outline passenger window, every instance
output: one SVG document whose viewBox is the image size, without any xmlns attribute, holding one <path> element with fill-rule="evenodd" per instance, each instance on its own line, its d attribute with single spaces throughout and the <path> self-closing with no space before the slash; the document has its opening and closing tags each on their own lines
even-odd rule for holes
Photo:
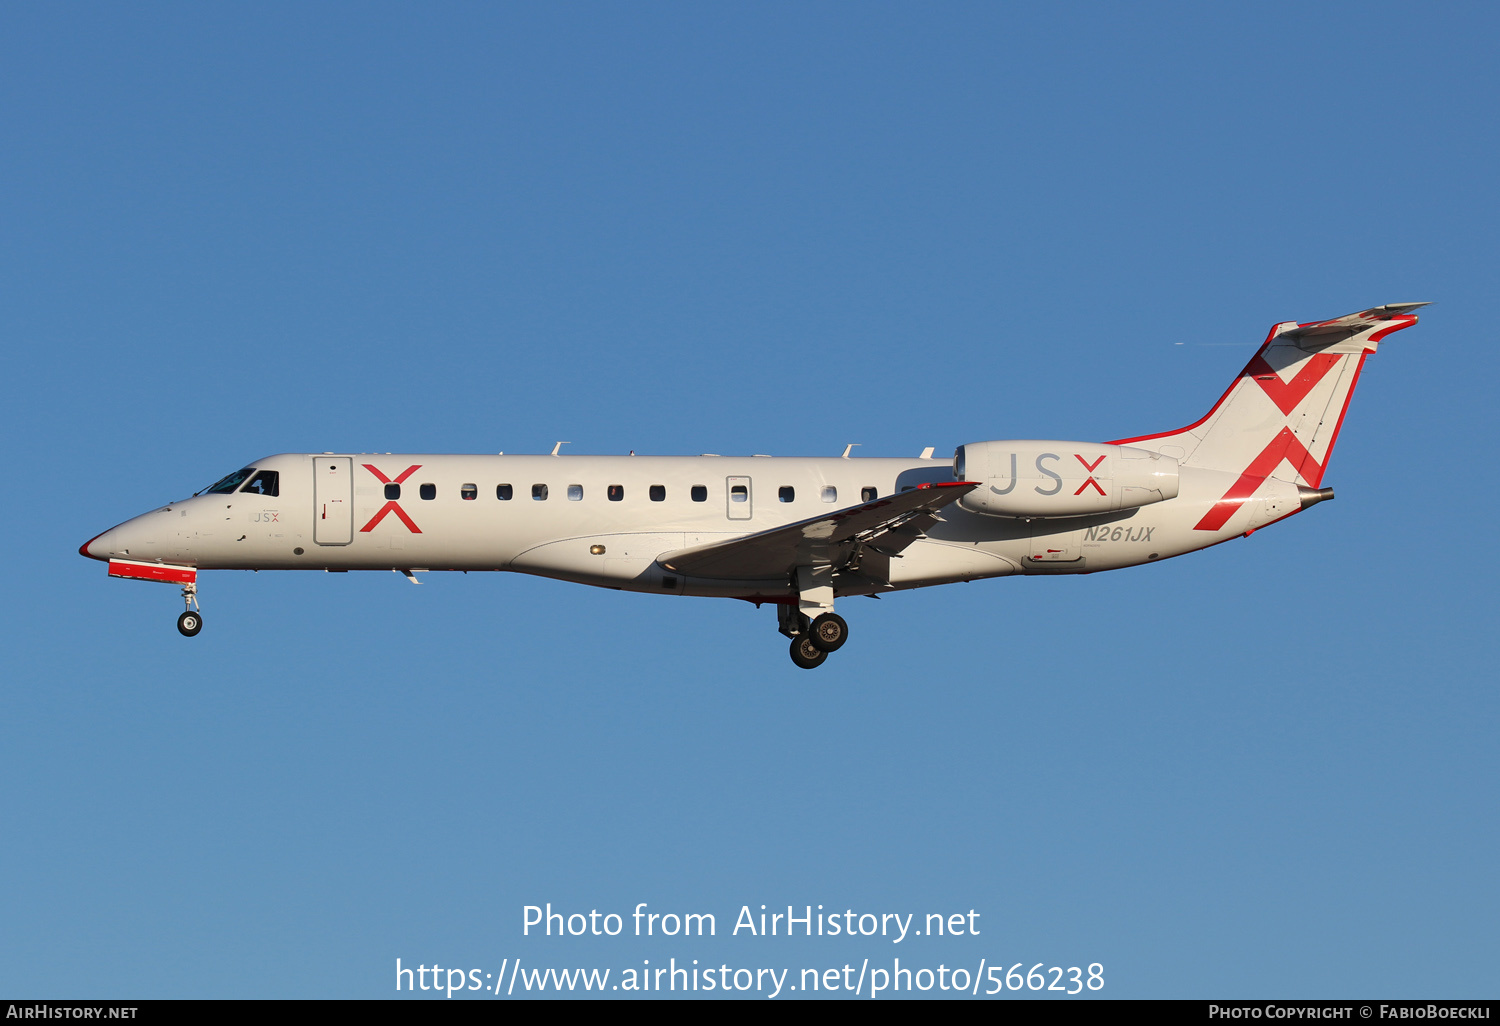
<svg viewBox="0 0 1500 1026">
<path fill-rule="evenodd" d="M 824 503 L 833 503 L 837 501 L 837 488 L 834 486 L 823 486 L 821 494 L 821 498 Z"/>
<path fill-rule="evenodd" d="M 433 500 L 436 496 L 436 488 L 435 484 L 425 483 L 420 485 L 419 491 L 421 499 L 426 500 Z"/>
<path fill-rule="evenodd" d="M 277 497 L 279 493 L 279 471 L 261 471 L 239 490 L 243 492 L 257 494 L 268 497 Z"/>
<path fill-rule="evenodd" d="M 580 501 L 583 497 L 583 486 L 580 484 L 570 484 L 567 489 L 567 498 L 571 501 Z"/>
<path fill-rule="evenodd" d="M 748 501 L 748 489 L 746 485 L 740 484 L 734 484 L 730 490 L 730 498 L 732 502 L 742 503 Z"/>
<path fill-rule="evenodd" d="M 790 486 L 781 486 L 778 493 L 779 501 L 786 503 L 790 503 L 794 501 L 795 495 L 794 487 Z"/>
<path fill-rule="evenodd" d="M 624 496 L 624 489 L 622 485 L 615 484 L 607 486 L 607 497 L 609 501 L 621 501 Z"/>
<path fill-rule="evenodd" d="M 477 485 L 470 483 L 466 483 L 461 486 L 461 498 L 464 500 L 475 500 L 477 497 Z"/>
<path fill-rule="evenodd" d="M 656 502 L 664 501 L 666 497 L 666 491 L 664 485 L 651 485 L 649 491 L 649 497 L 651 501 Z"/>
<path fill-rule="evenodd" d="M 863 502 L 868 502 L 875 501 L 878 497 L 878 492 L 876 488 L 872 487 L 863 487 L 861 494 L 861 498 Z"/>
<path fill-rule="evenodd" d="M 388 483 L 384 485 L 384 497 L 388 500 L 399 500 L 401 496 L 401 485 L 394 483 Z"/>
<path fill-rule="evenodd" d="M 510 501 L 513 497 L 513 486 L 510 484 L 498 484 L 496 490 L 496 495 L 498 500 L 505 501 Z"/>
<path fill-rule="evenodd" d="M 532 499 L 538 501 L 545 501 L 548 497 L 548 486 L 545 484 L 534 484 L 532 487 Z"/>
<path fill-rule="evenodd" d="M 703 485 L 694 485 L 691 489 L 691 499 L 695 502 L 703 502 L 707 501 L 707 488 Z"/>
</svg>

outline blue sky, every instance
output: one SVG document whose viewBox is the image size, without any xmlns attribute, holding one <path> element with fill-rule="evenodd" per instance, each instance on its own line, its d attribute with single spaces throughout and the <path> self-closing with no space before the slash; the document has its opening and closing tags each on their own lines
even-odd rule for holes
<svg viewBox="0 0 1500 1026">
<path fill-rule="evenodd" d="M 378 997 L 392 994 L 395 961 L 490 971 L 519 956 L 529 966 L 624 968 L 673 959 L 743 966 L 1102 964 L 1111 997 L 1493 997 L 1497 988 L 1497 778 L 1492 539 L 1497 207 L 1497 16 L 1490 5 L 133 5 L 10 6 L 0 17 L 0 302 L 11 578 L 2 598 L 0 993 L 16 996 Z M 848 603 L 852 642 L 814 674 L 793 668 L 769 612 L 730 601 L 672 601 L 509 576 L 224 574 L 205 576 L 203 635 L 179 638 L 172 589 L 110 579 L 75 549 L 101 530 L 275 451 L 545 452 L 565 438 L 576 452 L 906 454 L 999 437 L 1105 439 L 1180 426 L 1203 414 L 1273 324 L 1410 299 L 1437 303 L 1368 364 L 1327 477 L 1340 498 L 1248 539 L 1160 565 L 1085 578 L 997 581 Z M 980 912 L 981 936 L 888 940 L 725 936 L 742 904 L 881 913 Z M 549 902 L 562 910 L 714 912 L 714 939 L 522 937 L 522 906 Z"/>
</svg>

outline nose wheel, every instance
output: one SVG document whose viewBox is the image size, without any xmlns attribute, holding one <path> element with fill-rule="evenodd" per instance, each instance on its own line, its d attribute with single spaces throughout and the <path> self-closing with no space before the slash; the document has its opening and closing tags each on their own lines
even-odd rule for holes
<svg viewBox="0 0 1500 1026">
<path fill-rule="evenodd" d="M 195 637 L 202 629 L 203 622 L 196 596 L 197 591 L 195 582 L 189 582 L 183 586 L 182 596 L 187 608 L 177 619 L 177 628 L 184 637 Z"/>
</svg>

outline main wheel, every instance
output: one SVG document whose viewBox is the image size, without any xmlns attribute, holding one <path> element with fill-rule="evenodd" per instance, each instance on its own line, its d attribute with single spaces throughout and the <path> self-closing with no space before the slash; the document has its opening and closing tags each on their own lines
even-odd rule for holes
<svg viewBox="0 0 1500 1026">
<path fill-rule="evenodd" d="M 813 645 L 826 653 L 834 652 L 844 644 L 848 636 L 848 626 L 843 618 L 833 613 L 824 613 L 813 620 L 807 636 Z"/>
<path fill-rule="evenodd" d="M 189 637 L 195 636 L 201 630 L 202 624 L 201 614 L 195 611 L 189 610 L 181 614 L 177 621 L 177 628 L 182 635 Z"/>
<path fill-rule="evenodd" d="M 816 668 L 826 660 L 827 652 L 818 648 L 813 644 L 809 635 L 800 635 L 792 639 L 790 652 L 793 662 L 799 667 L 806 669 Z"/>
</svg>

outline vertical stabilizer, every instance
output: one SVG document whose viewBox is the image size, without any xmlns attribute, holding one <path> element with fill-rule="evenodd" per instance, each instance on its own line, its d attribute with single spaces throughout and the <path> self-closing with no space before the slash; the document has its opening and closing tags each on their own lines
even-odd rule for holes
<svg viewBox="0 0 1500 1026">
<path fill-rule="evenodd" d="M 1239 473 L 1239 479 L 1196 527 L 1201 530 L 1218 530 L 1268 476 L 1318 489 L 1364 361 L 1387 335 L 1417 323 L 1411 311 L 1427 303 L 1399 303 L 1377 307 L 1331 320 L 1304 323 L 1284 322 L 1274 326 L 1260 349 L 1209 413 L 1196 423 L 1175 431 L 1116 441 L 1177 458 L 1182 467 L 1200 467 Z"/>
</svg>

